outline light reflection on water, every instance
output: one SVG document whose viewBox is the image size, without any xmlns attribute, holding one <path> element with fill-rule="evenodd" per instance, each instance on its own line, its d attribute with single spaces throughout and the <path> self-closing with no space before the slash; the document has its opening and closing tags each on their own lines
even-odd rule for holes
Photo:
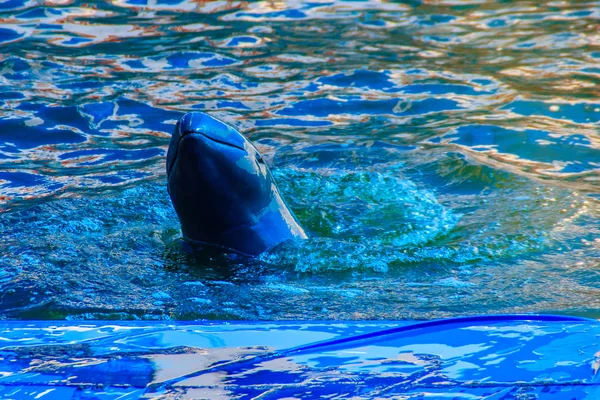
<svg viewBox="0 0 600 400">
<path fill-rule="evenodd" d="M 101 4 L 72 1 L 47 3 L 14 0 L 0 5 L 0 158 L 0 279 L 3 314 L 9 317 L 226 318 L 256 319 L 421 318 L 495 312 L 561 312 L 598 315 L 597 267 L 600 254 L 598 219 L 600 149 L 598 132 L 600 116 L 597 20 L 600 8 L 592 2 L 561 3 L 443 2 L 275 2 L 113 1 Z M 312 236 L 307 243 L 283 246 L 253 262 L 186 255 L 180 248 L 178 224 L 165 191 L 164 156 L 173 125 L 183 111 L 207 111 L 244 131 L 265 155 L 286 198 Z"/>
</svg>

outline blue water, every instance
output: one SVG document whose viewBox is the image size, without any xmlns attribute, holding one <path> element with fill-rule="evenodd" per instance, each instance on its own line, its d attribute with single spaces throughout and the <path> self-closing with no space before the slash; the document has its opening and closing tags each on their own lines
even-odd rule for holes
<svg viewBox="0 0 600 400">
<path fill-rule="evenodd" d="M 33 1 L 12 0 L 0 4 L 0 308 L 3 318 L 236 319 L 415 319 L 507 312 L 549 312 L 600 317 L 600 202 L 600 78 L 597 23 L 600 6 L 590 1 L 544 3 L 492 1 L 320 2 L 200 2 L 175 0 L 51 1 L 42 6 Z M 304 243 L 286 244 L 253 261 L 208 254 L 189 255 L 183 250 L 178 222 L 166 192 L 164 159 L 173 124 L 185 111 L 205 111 L 241 129 L 265 156 L 286 199 L 312 238 Z"/>
</svg>

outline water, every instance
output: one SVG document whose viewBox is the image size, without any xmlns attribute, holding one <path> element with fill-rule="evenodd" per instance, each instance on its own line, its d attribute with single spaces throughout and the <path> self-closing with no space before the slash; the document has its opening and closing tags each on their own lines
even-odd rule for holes
<svg viewBox="0 0 600 400">
<path fill-rule="evenodd" d="M 507 312 L 551 312 L 600 317 L 600 201 L 600 99 L 598 2 L 415 1 L 400 2 L 202 2 L 171 0 L 115 0 L 104 3 L 59 0 L 47 2 L 12 0 L 0 4 L 0 306 L 3 318 L 236 319 L 415 319 Z M 271 166 L 282 193 L 312 238 L 304 243 L 283 245 L 255 260 L 239 260 L 212 254 L 189 255 L 183 248 L 177 219 L 166 193 L 164 158 L 173 124 L 185 111 L 207 111 L 238 128 L 254 142 Z"/>
</svg>

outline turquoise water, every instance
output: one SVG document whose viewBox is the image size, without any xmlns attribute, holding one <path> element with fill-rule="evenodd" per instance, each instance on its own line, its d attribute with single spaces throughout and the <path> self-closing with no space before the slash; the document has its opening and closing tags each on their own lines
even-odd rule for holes
<svg viewBox="0 0 600 400">
<path fill-rule="evenodd" d="M 417 319 L 506 312 L 549 312 L 600 317 L 600 135 L 599 4 L 592 2 L 427 1 L 387 2 L 200 2 L 179 0 L 84 2 L 66 0 L 46 2 L 11 0 L 0 4 L 0 307 L 4 318 L 89 318 L 328 319 Z M 255 260 L 234 259 L 212 254 L 189 255 L 183 250 L 178 222 L 166 192 L 164 157 L 174 123 L 185 111 L 205 111 L 241 129 L 264 154 L 286 199 L 312 238 L 304 243 L 286 244 Z"/>
</svg>

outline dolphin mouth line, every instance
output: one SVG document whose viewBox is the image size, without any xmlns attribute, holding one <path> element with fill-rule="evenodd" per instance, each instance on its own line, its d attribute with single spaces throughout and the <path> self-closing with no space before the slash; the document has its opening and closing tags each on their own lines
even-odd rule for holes
<svg viewBox="0 0 600 400">
<path fill-rule="evenodd" d="M 169 178 L 172 170 L 173 166 L 177 160 L 179 155 L 179 147 L 183 139 L 188 136 L 193 135 L 200 135 L 207 139 L 225 146 L 232 147 L 243 151 L 247 151 L 244 148 L 231 143 L 216 139 L 202 132 L 194 131 L 186 131 L 181 133 L 177 144 L 175 156 L 173 157 L 172 161 L 168 167 L 167 171 L 167 179 Z"/>
<path fill-rule="evenodd" d="M 182 140 L 186 137 L 194 134 L 203 136 L 204 137 L 214 142 L 227 146 L 239 149 L 245 151 L 245 149 L 244 148 L 234 144 L 221 140 L 217 139 L 206 134 L 202 132 L 194 131 L 184 131 L 180 136 L 178 145 L 179 144 L 180 144 Z"/>
</svg>

